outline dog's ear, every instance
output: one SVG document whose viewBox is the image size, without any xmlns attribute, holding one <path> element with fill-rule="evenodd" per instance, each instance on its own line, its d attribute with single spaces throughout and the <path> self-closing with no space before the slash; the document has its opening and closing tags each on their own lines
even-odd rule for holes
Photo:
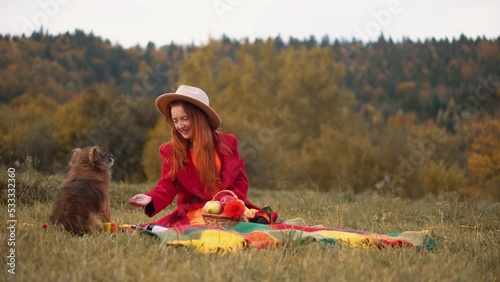
<svg viewBox="0 0 500 282">
<path fill-rule="evenodd" d="M 82 150 L 80 148 L 76 148 L 72 150 L 72 156 L 69 163 L 69 166 L 72 167 L 75 165 L 73 164 L 79 163 L 80 159 L 81 153 Z"/>
<path fill-rule="evenodd" d="M 89 154 L 89 160 L 92 166 L 95 167 L 98 162 L 98 147 L 96 146 L 94 146 L 90 149 Z"/>
</svg>

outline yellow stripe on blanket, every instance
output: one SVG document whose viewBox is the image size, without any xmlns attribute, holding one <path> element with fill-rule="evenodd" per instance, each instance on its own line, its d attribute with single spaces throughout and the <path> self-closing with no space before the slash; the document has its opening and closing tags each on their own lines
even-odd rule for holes
<svg viewBox="0 0 500 282">
<path fill-rule="evenodd" d="M 218 230 L 209 230 L 211 229 L 202 231 L 199 238 L 187 240 L 175 240 L 167 241 L 166 244 L 171 245 L 179 245 L 190 246 L 195 247 L 197 251 L 204 253 L 211 253 L 233 251 L 247 248 L 247 243 L 244 237 L 235 232 L 230 231 Z"/>
<path fill-rule="evenodd" d="M 367 248 L 372 247 L 374 243 L 371 238 L 367 238 L 365 233 L 363 236 L 357 234 L 339 231 L 322 230 L 320 231 L 310 232 L 310 233 L 319 235 L 323 236 L 327 238 L 333 238 L 339 243 L 345 246 L 352 248 L 359 247 L 363 248 Z"/>
</svg>

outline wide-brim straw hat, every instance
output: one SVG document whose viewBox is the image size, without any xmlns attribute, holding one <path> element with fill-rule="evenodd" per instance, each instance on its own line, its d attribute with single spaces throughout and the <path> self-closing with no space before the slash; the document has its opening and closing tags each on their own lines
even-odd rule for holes
<svg viewBox="0 0 500 282">
<path fill-rule="evenodd" d="M 204 111 L 207 115 L 209 120 L 209 124 L 212 130 L 215 130 L 219 128 L 221 124 L 221 120 L 219 116 L 209 105 L 209 100 L 207 94 L 201 89 L 193 86 L 181 85 L 175 93 L 166 93 L 159 96 L 156 100 L 156 106 L 158 109 L 164 116 L 169 117 L 169 110 L 168 105 L 172 102 L 178 100 L 188 102 L 198 107 Z"/>
</svg>

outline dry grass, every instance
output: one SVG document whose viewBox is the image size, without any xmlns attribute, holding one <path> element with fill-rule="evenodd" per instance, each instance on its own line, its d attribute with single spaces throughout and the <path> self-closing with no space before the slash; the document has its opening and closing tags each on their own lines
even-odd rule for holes
<svg viewBox="0 0 500 282">
<path fill-rule="evenodd" d="M 16 245 L 17 265 L 15 278 L 6 271 L 6 258 L 3 254 L 2 271 L 7 280 L 28 281 L 242 281 L 498 281 L 500 274 L 500 204 L 476 200 L 460 201 L 454 194 L 443 198 L 412 201 L 387 196 L 381 197 L 361 195 L 322 193 L 310 191 L 266 191 L 253 189 L 250 195 L 252 202 L 261 205 L 270 205 L 280 212 L 280 217 L 286 219 L 301 217 L 311 225 L 319 224 L 384 233 L 406 230 L 432 229 L 438 237 L 440 248 L 437 252 L 416 252 L 411 249 L 362 250 L 327 247 L 317 244 L 302 245 L 291 243 L 286 246 L 270 250 L 258 250 L 252 249 L 230 254 L 199 254 L 188 248 L 162 246 L 152 238 L 131 233 L 97 234 L 80 238 L 55 230 L 45 231 L 37 226 L 46 221 L 52 209 L 52 203 L 36 203 L 18 207 L 18 228 L 16 232 Z M 150 221 L 141 211 L 126 204 L 126 200 L 134 194 L 149 189 L 152 185 L 114 184 L 112 188 L 112 218 L 119 223 L 141 223 Z M 1 240 L 1 253 L 5 254 L 7 232 L 2 225 Z"/>
</svg>

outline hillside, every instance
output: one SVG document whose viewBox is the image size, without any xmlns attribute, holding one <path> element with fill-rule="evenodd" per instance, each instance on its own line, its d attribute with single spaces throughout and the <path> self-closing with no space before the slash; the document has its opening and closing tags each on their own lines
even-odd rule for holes
<svg viewBox="0 0 500 282">
<path fill-rule="evenodd" d="M 0 146 L 1 163 L 6 166 L 29 162 L 37 170 L 51 173 L 63 171 L 72 148 L 96 143 L 110 150 L 118 158 L 113 177 L 123 180 L 138 181 L 157 179 L 159 172 L 158 145 L 167 140 L 169 133 L 154 107 L 154 99 L 162 93 L 175 90 L 179 84 L 196 85 L 206 90 L 223 121 L 223 130 L 237 134 L 252 186 L 280 189 L 312 184 L 324 191 L 337 190 L 358 192 L 372 190 L 413 197 L 455 189 L 470 195 L 499 195 L 497 189 L 500 179 L 500 124 L 499 120 L 500 74 L 500 39 L 467 38 L 396 42 L 381 35 L 377 41 L 365 44 L 357 41 L 344 42 L 327 38 L 283 39 L 279 37 L 252 41 L 222 38 L 201 46 L 181 46 L 174 43 L 158 47 L 153 44 L 125 49 L 93 34 L 76 31 L 58 35 L 50 35 L 41 31 L 26 37 L 0 36 L 0 133 L 5 137 Z"/>
</svg>

